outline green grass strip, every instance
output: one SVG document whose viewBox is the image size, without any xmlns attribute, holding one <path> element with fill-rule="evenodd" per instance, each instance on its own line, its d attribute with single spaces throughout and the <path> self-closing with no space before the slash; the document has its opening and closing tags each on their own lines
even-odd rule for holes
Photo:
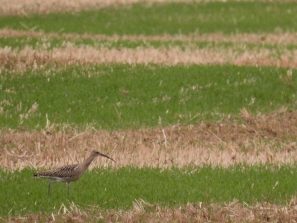
<svg viewBox="0 0 297 223">
<path fill-rule="evenodd" d="M 17 29 L 28 29 L 32 28 L 49 32 L 99 33 L 104 34 L 162 34 L 166 33 L 171 34 L 185 34 L 199 32 L 203 33 L 220 32 L 226 33 L 249 32 L 263 32 L 286 31 L 288 32 L 297 30 L 297 5 L 293 2 L 242 2 L 220 2 L 188 3 L 179 3 L 157 4 L 148 5 L 144 4 L 135 4 L 131 6 L 115 7 L 110 7 L 94 11 L 85 11 L 76 13 L 72 13 L 41 15 L 15 16 L 0 17 L 0 28 L 7 27 Z"/>
<path fill-rule="evenodd" d="M 52 184 L 52 195 L 48 196 L 47 191 L 48 185 L 46 180 L 32 178 L 33 170 L 25 170 L 18 172 L 8 172 L 0 171 L 0 215 L 5 215 L 9 214 L 14 215 L 35 212 L 45 212 L 56 211 L 63 202 L 67 206 L 71 201 L 83 207 L 87 207 L 91 205 L 96 205 L 104 209 L 113 208 L 118 208 L 123 209 L 130 208 L 135 199 L 142 199 L 150 203 L 157 204 L 164 206 L 176 206 L 188 203 L 203 202 L 209 203 L 214 202 L 229 202 L 237 198 L 240 202 L 254 203 L 259 202 L 271 202 L 283 204 L 287 202 L 296 194 L 297 188 L 297 167 L 279 167 L 281 168 L 263 166 L 245 167 L 238 167 L 226 168 L 228 169 L 207 167 L 192 169 L 171 169 L 165 170 L 144 168 L 142 169 L 125 167 L 117 170 L 107 169 L 99 169 L 88 172 L 77 182 L 71 184 L 70 197 L 67 196 L 67 187 L 61 183 Z"/>
<path fill-rule="evenodd" d="M 59 123 L 83 127 L 91 125 L 97 128 L 111 129 L 132 128 L 176 124 L 188 124 L 203 120 L 220 120 L 226 114 L 237 115 L 243 107 L 253 112 L 270 112 L 284 105 L 295 110 L 297 106 L 297 73 L 294 69 L 291 76 L 287 74 L 287 69 L 226 66 L 174 66 L 170 67 L 137 65 L 138 66 L 123 65 L 79 66 L 64 69 L 54 69 L 29 71 L 23 74 L 8 73 L 3 72 L 0 76 L 0 103 L 2 112 L 0 112 L 0 128 L 21 128 L 38 129 L 46 127 L 46 115 L 51 123 Z"/>
</svg>

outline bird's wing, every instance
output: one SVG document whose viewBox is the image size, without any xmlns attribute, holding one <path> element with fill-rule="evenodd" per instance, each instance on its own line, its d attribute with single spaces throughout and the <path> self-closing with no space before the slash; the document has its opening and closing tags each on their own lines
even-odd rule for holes
<svg viewBox="0 0 297 223">
<path fill-rule="evenodd" d="M 40 172 L 36 174 L 34 174 L 34 176 L 39 177 L 49 178 L 56 179 L 63 179 L 74 177 L 77 173 L 76 169 L 77 171 L 78 164 L 73 164 L 75 165 L 67 165 L 56 169 L 51 171 Z"/>
</svg>

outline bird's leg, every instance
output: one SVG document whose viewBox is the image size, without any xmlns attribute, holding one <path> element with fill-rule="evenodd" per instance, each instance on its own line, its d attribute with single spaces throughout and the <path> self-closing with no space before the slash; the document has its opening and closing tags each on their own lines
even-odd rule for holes
<svg viewBox="0 0 297 223">
<path fill-rule="evenodd" d="M 50 195 L 51 187 L 51 182 L 49 180 L 48 189 L 48 195 Z"/>
</svg>

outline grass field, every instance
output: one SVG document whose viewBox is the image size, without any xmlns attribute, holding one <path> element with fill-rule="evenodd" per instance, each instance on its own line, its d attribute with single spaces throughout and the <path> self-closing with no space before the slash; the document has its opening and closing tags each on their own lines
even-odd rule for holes
<svg viewBox="0 0 297 223">
<path fill-rule="evenodd" d="M 205 222 L 267 222 L 274 221 L 289 222 L 297 216 L 296 188 L 297 136 L 297 46 L 297 4 L 293 1 L 199 1 L 191 2 L 149 1 L 133 3 L 129 1 L 119 3 L 90 1 L 71 3 L 62 0 L 47 2 L 14 0 L 0 5 L 0 222 Z M 101 159 L 96 160 L 89 170 L 79 181 L 72 184 L 69 198 L 63 184 L 53 184 L 51 197 L 47 196 L 47 181 L 32 178 L 33 172 L 83 160 L 92 149 L 104 151 L 118 161 L 113 164 Z"/>
<path fill-rule="evenodd" d="M 223 2 L 196 3 L 188 4 L 182 3 L 152 4 L 148 5 L 142 4 L 137 4 L 120 7 L 110 7 L 102 9 L 98 11 L 86 11 L 75 13 L 53 14 L 46 15 L 13 16 L 0 17 L 0 28 L 8 27 L 16 29 L 29 29 L 42 30 L 48 32 L 54 31 L 59 32 L 89 33 L 114 34 L 143 34 L 148 35 L 169 33 L 167 34 L 187 34 L 195 32 L 207 33 L 210 32 L 222 32 L 226 33 L 243 32 L 258 32 L 291 31 L 296 31 L 297 27 L 297 7 L 295 3 L 291 2 L 282 3 L 280 2 L 268 2 L 270 3 L 251 1 L 253 2 L 228 2 L 227 4 Z"/>
<path fill-rule="evenodd" d="M 90 124 L 97 128 L 112 129 L 176 124 L 189 124 L 204 120 L 219 120 L 225 115 L 232 114 L 237 115 L 243 107 L 253 112 L 262 112 L 274 110 L 282 106 L 295 109 L 297 105 L 297 78 L 295 69 L 291 77 L 287 77 L 287 70 L 283 69 L 225 66 L 177 66 L 171 67 L 115 65 L 113 66 L 77 67 L 58 70 L 47 70 L 29 71 L 22 75 L 8 73 L 3 73 L 0 78 L 2 91 L 5 93 L 0 96 L 2 102 L 1 127 L 6 128 L 14 128 L 23 127 L 39 129 L 46 126 L 46 114 L 52 123 L 83 127 Z"/>
<path fill-rule="evenodd" d="M 296 168 L 288 167 L 277 168 L 261 166 L 249 167 L 242 167 L 236 166 L 228 169 L 205 167 L 197 169 L 194 168 L 165 170 L 155 169 L 122 168 L 117 170 L 107 169 L 100 169 L 87 173 L 79 182 L 71 184 L 71 192 L 69 198 L 67 195 L 67 187 L 62 184 L 53 184 L 51 197 L 47 193 L 47 181 L 33 179 L 32 174 L 33 170 L 24 170 L 20 172 L 9 173 L 1 172 L 1 200 L 6 200 L 7 202 L 1 204 L 1 215 L 16 215 L 34 212 L 50 212 L 57 211 L 54 207 L 59 208 L 63 202 L 66 206 L 73 202 L 82 207 L 86 207 L 95 205 L 105 209 L 130 209 L 133 201 L 141 199 L 149 203 L 158 204 L 164 206 L 178 206 L 196 202 L 211 203 L 230 202 L 234 200 L 244 201 L 250 204 L 257 202 L 274 202 L 280 204 L 284 204 L 289 201 L 295 194 L 295 189 L 297 185 L 296 178 Z"/>
</svg>

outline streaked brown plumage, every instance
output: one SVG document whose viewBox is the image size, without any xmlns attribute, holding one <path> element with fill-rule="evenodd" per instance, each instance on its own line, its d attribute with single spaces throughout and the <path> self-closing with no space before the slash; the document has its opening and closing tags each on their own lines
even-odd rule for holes
<svg viewBox="0 0 297 223">
<path fill-rule="evenodd" d="M 78 180 L 80 177 L 87 169 L 93 160 L 98 156 L 102 156 L 109 159 L 113 161 L 115 161 L 110 157 L 97 151 L 92 151 L 90 155 L 85 161 L 80 164 L 68 165 L 55 169 L 55 170 L 36 173 L 35 172 L 34 177 L 49 179 L 48 193 L 50 193 L 50 185 L 51 181 L 55 181 L 66 182 L 68 186 L 68 195 L 69 193 L 69 184 L 70 182 Z"/>
</svg>

